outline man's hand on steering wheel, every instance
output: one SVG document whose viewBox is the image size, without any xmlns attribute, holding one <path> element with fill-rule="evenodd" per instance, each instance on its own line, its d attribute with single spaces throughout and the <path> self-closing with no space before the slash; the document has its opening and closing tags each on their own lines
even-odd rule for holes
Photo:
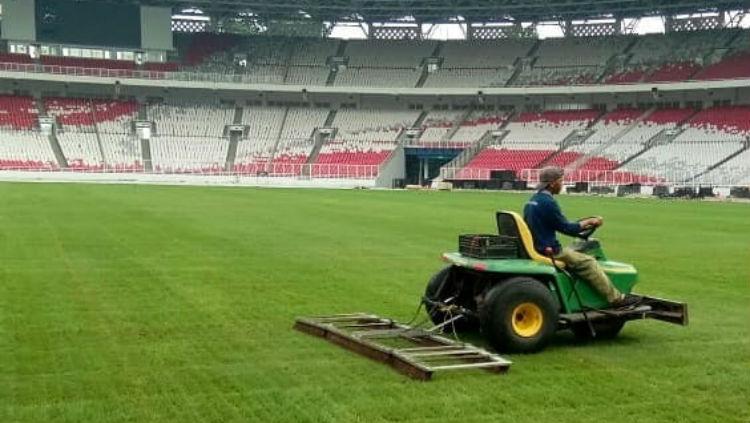
<svg viewBox="0 0 750 423">
<path fill-rule="evenodd" d="M 579 222 L 581 226 L 582 230 L 577 236 L 583 239 L 587 240 L 597 229 L 603 225 L 603 218 L 598 216 L 581 219 Z"/>
<path fill-rule="evenodd" d="M 597 228 L 603 225 L 603 219 L 602 217 L 596 216 L 597 217 L 592 217 L 586 218 L 580 221 L 580 222 L 582 229 L 586 229 Z"/>
</svg>

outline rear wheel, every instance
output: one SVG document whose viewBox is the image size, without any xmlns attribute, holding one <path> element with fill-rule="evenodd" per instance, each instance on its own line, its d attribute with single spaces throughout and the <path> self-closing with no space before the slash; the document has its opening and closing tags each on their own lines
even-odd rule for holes
<svg viewBox="0 0 750 423">
<path fill-rule="evenodd" d="M 598 321 L 591 322 L 596 334 L 595 339 L 612 339 L 618 336 L 619 333 L 625 325 L 625 321 L 617 319 Z M 586 322 L 580 322 L 571 326 L 571 330 L 576 337 L 581 340 L 590 340 L 594 339 Z"/>
<path fill-rule="evenodd" d="M 463 281 L 461 281 L 457 270 L 452 266 L 447 266 L 434 275 L 429 281 L 425 291 L 425 297 L 433 301 L 444 302 L 448 301 L 451 304 L 466 306 L 466 304 L 461 304 L 462 299 L 467 295 L 462 291 L 463 287 Z M 442 311 L 437 307 L 426 304 L 426 309 L 431 321 L 435 324 L 442 324 L 451 317 L 446 312 Z M 454 322 L 454 327 L 456 331 L 466 331 L 478 328 L 478 321 L 469 317 L 463 317 Z"/>
<path fill-rule="evenodd" d="M 516 277 L 504 281 L 489 290 L 480 313 L 481 324 L 482 330 L 490 344 L 498 351 L 528 353 L 539 351 L 546 345 L 556 329 L 559 316 L 557 301 L 550 290 L 540 281 L 525 277 Z"/>
</svg>

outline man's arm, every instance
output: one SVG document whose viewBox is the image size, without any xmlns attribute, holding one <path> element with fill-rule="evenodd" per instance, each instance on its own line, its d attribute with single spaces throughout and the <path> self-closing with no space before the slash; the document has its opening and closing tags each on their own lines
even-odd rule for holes
<svg viewBox="0 0 750 423">
<path fill-rule="evenodd" d="M 561 233 L 571 236 L 575 236 L 581 232 L 584 228 L 588 228 L 591 223 L 588 219 L 582 222 L 571 222 L 565 217 L 556 201 L 551 201 L 552 214 L 550 218 L 554 228 Z"/>
</svg>

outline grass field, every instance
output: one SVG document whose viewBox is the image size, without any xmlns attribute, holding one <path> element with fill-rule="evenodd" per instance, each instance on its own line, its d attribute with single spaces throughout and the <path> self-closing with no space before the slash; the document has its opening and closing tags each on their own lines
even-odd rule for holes
<svg viewBox="0 0 750 423">
<path fill-rule="evenodd" d="M 501 208 L 520 209 L 527 196 L 485 193 L 387 192 L 74 185 L 0 184 L 0 422 L 545 422 L 750 422 L 750 205 L 627 199 L 561 197 L 561 204 L 570 217 L 600 214 L 608 221 L 599 234 L 610 257 L 637 265 L 642 275 L 638 291 L 690 303 L 691 325 L 685 328 L 652 321 L 630 323 L 617 340 L 581 345 L 562 332 L 549 349 L 537 355 L 514 355 L 512 371 L 502 377 L 478 371 L 439 375 L 432 383 L 415 382 L 383 366 L 291 329 L 295 315 L 368 311 L 403 320 L 410 319 L 429 275 L 440 268 L 439 252 L 455 249 L 457 233 L 493 231 L 493 211 Z"/>
</svg>

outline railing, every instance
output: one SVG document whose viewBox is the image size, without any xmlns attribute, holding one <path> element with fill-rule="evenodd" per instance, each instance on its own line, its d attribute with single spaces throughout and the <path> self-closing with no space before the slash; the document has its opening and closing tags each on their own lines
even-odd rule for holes
<svg viewBox="0 0 750 423">
<path fill-rule="evenodd" d="M 696 186 L 704 185 L 721 186 L 738 186 L 750 184 L 750 171 L 743 172 L 738 170 L 725 172 L 715 171 L 704 174 L 685 170 L 666 169 L 662 170 L 652 170 L 644 172 L 633 172 L 613 170 L 580 170 L 566 173 L 564 180 L 565 185 L 583 182 L 593 186 L 638 184 L 651 186 L 656 185 L 673 185 Z M 442 168 L 440 174 L 443 180 L 489 181 L 493 170 L 477 168 Z M 525 181 L 530 185 L 536 185 L 539 180 L 539 169 L 524 169 L 516 172 L 518 180 Z"/>
<path fill-rule="evenodd" d="M 269 177 L 296 177 L 318 179 L 374 179 L 378 176 L 380 169 L 380 165 L 359 165 L 337 164 L 299 164 L 277 163 L 263 163 L 237 164 L 236 162 L 232 174 L 248 176 Z"/>
<path fill-rule="evenodd" d="M 152 171 L 146 171 L 144 166 L 140 164 L 105 166 L 101 165 L 78 165 L 67 168 L 60 168 L 53 164 L 37 162 L 24 164 L 12 165 L 0 163 L 0 172 L 23 172 L 32 175 L 36 173 L 55 174 L 106 174 L 210 176 L 230 176 L 236 178 L 289 178 L 307 180 L 329 180 L 333 179 L 362 180 L 375 180 L 380 173 L 380 166 L 372 165 L 316 164 L 258 163 L 246 164 L 236 164 L 232 171 L 225 171 L 221 165 L 214 163 L 205 163 L 183 164 L 177 167 L 155 165 Z M 641 172 L 581 170 L 565 174 L 564 183 L 571 185 L 578 182 L 584 182 L 592 186 L 607 186 L 637 184 L 652 186 L 657 185 L 680 186 L 721 186 L 726 187 L 750 185 L 750 169 L 732 169 L 724 171 L 714 171 L 704 175 L 688 171 L 672 170 Z M 441 168 L 441 177 L 446 180 L 489 181 L 492 170 L 475 168 Z M 524 169 L 516 173 L 519 180 L 527 182 L 531 187 L 539 182 L 539 169 Z"/>
<path fill-rule="evenodd" d="M 487 169 L 475 168 L 449 167 L 444 167 L 440 169 L 440 175 L 442 179 L 447 180 L 489 180 L 491 170 Z"/>
<path fill-rule="evenodd" d="M 87 76 L 100 77 L 157 80 L 235 83 L 250 84 L 265 84 L 288 85 L 280 81 L 281 75 L 267 75 L 248 73 L 234 74 L 188 71 L 156 71 L 133 69 L 117 69 L 95 68 L 68 66 L 5 62 L 0 62 L 0 71 L 34 73 L 42 73 L 60 75 Z M 577 86 L 582 87 L 607 85 L 607 84 L 578 83 L 572 82 L 559 85 L 530 84 L 519 87 L 534 87 Z M 742 79 L 750 79 L 750 75 L 748 77 L 695 80 L 671 81 L 666 83 L 689 82 L 700 82 Z M 645 84 L 640 82 L 613 83 L 608 85 L 629 85 Z M 486 88 L 478 84 L 476 88 Z"/>
<path fill-rule="evenodd" d="M 473 144 L 472 142 L 446 141 L 433 141 L 413 140 L 409 140 L 403 145 L 407 148 L 413 148 L 436 149 L 463 149 Z"/>
<path fill-rule="evenodd" d="M 80 67 L 17 63 L 0 63 L 0 71 L 32 73 L 41 73 L 57 75 L 86 76 L 154 80 L 164 80 L 210 82 L 274 84 L 280 84 L 278 76 L 251 74 L 226 74 L 203 72 L 191 72 L 179 71 L 173 72 L 132 69 L 117 69 Z"/>
<path fill-rule="evenodd" d="M 277 177 L 287 177 L 305 179 L 347 179 L 368 180 L 377 178 L 379 171 L 379 165 L 314 164 L 259 163 L 235 164 L 233 171 L 223 171 L 223 166 L 215 163 L 198 163 L 190 164 L 186 163 L 179 166 L 165 166 L 155 163 L 152 171 L 146 171 L 144 166 L 139 164 L 111 166 L 97 165 L 82 165 L 66 168 L 60 168 L 54 165 L 40 163 L 35 165 L 13 166 L 1 165 L 0 171 L 20 171 L 34 173 L 75 173 L 98 174 L 135 174 L 180 175 L 225 176 L 270 178 Z"/>
</svg>

